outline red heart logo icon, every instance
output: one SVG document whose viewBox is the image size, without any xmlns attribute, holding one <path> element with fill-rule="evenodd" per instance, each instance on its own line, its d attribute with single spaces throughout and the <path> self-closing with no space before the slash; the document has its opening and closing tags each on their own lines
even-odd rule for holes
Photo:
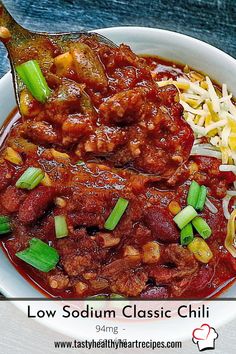
<svg viewBox="0 0 236 354">
<path fill-rule="evenodd" d="M 207 324 L 202 324 L 200 328 L 196 328 L 193 332 L 192 334 L 195 339 L 200 340 L 206 340 L 208 337 L 210 333 L 211 327 Z"/>
</svg>

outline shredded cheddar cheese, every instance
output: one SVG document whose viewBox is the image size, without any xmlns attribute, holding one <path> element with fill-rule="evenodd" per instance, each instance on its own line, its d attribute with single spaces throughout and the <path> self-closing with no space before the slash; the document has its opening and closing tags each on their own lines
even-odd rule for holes
<svg viewBox="0 0 236 354">
<path fill-rule="evenodd" d="M 225 247 L 231 254 L 235 259 L 236 257 L 236 242 L 235 227 L 236 209 L 235 209 L 230 216 L 227 227 L 227 235 L 225 241 Z"/>
<path fill-rule="evenodd" d="M 191 71 L 183 75 L 185 77 L 179 77 L 175 80 L 161 81 L 157 82 L 158 86 L 164 86 L 168 84 L 174 84 L 178 89 L 180 96 L 180 102 L 184 109 L 184 117 L 193 129 L 196 139 L 204 137 L 208 137 L 209 146 L 203 147 L 201 141 L 194 144 L 193 152 L 196 156 L 196 148 L 199 155 L 216 157 L 221 159 L 223 164 L 227 164 L 232 160 L 236 166 L 236 107 L 232 99 L 232 94 L 229 94 L 226 84 L 222 84 L 222 89 L 220 90 L 214 86 L 211 80 L 208 76 L 204 77 L 203 75 L 196 72 Z"/>
</svg>

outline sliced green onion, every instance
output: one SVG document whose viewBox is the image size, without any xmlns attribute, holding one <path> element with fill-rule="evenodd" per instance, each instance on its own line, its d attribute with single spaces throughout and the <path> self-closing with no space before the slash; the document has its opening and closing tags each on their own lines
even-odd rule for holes
<svg viewBox="0 0 236 354">
<path fill-rule="evenodd" d="M 39 239 L 35 238 L 32 238 L 29 243 L 30 245 L 31 246 L 24 250 L 17 253 L 16 252 L 16 256 L 25 262 L 29 264 L 35 268 L 43 272 L 48 272 L 53 269 L 54 269 L 59 260 L 59 255 L 56 249 L 55 249 Z"/>
<path fill-rule="evenodd" d="M 203 184 L 200 188 L 200 193 L 199 191 L 198 199 L 196 204 L 195 209 L 201 211 L 203 210 L 205 204 L 207 193 L 207 189 Z"/>
<path fill-rule="evenodd" d="M 120 220 L 128 205 L 129 201 L 123 198 L 119 198 L 116 204 L 108 218 L 105 223 L 104 228 L 112 231 L 116 227 Z"/>
<path fill-rule="evenodd" d="M 44 173 L 40 168 L 30 167 L 29 167 L 16 182 L 16 187 L 18 188 L 31 190 L 35 188 L 41 181 L 44 177 Z"/>
<path fill-rule="evenodd" d="M 211 236 L 212 231 L 211 230 L 211 229 L 207 223 L 203 218 L 198 216 L 199 217 L 195 217 L 192 221 L 192 223 L 195 228 L 199 234 L 202 238 L 206 239 Z"/>
<path fill-rule="evenodd" d="M 192 181 L 190 186 L 189 189 L 187 199 L 187 204 L 190 205 L 194 208 L 195 208 L 197 203 L 200 190 L 200 186 L 199 185 L 196 181 Z"/>
<path fill-rule="evenodd" d="M 107 300 L 108 299 L 108 295 L 95 295 L 87 297 L 88 300 Z"/>
<path fill-rule="evenodd" d="M 113 293 L 111 294 L 110 294 L 109 298 L 113 300 L 120 299 L 125 299 L 125 297 L 119 294 Z"/>
<path fill-rule="evenodd" d="M 0 235 L 2 235 L 10 232 L 11 230 L 10 221 L 9 217 L 5 216 L 0 216 Z"/>
<path fill-rule="evenodd" d="M 0 216 L 0 224 L 8 223 L 10 220 L 11 219 L 7 216 Z"/>
<path fill-rule="evenodd" d="M 85 165 L 85 162 L 81 160 L 80 160 L 75 164 L 80 165 Z"/>
<path fill-rule="evenodd" d="M 193 207 L 189 205 L 179 212 L 173 219 L 180 229 L 182 229 L 189 223 L 197 216 L 197 212 L 196 211 Z"/>
<path fill-rule="evenodd" d="M 11 230 L 10 224 L 8 223 L 4 223 L 0 224 L 0 235 L 2 235 L 10 232 Z"/>
<path fill-rule="evenodd" d="M 188 245 L 191 241 L 192 243 L 192 241 L 194 237 L 193 232 L 193 228 L 191 223 L 187 224 L 181 231 L 180 236 L 180 241 L 181 245 Z"/>
<path fill-rule="evenodd" d="M 56 238 L 62 238 L 68 236 L 68 230 L 67 226 L 66 217 L 62 215 L 58 216 L 56 216 L 54 217 L 55 227 Z"/>
<path fill-rule="evenodd" d="M 49 96 L 51 92 L 43 75 L 39 65 L 37 61 L 35 60 L 30 60 L 16 67 L 16 70 L 19 76 L 22 80 L 35 99 L 43 103 L 46 101 Z"/>
</svg>

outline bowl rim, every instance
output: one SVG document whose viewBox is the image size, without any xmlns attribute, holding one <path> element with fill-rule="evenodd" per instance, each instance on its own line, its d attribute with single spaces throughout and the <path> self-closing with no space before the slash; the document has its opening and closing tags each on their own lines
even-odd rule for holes
<svg viewBox="0 0 236 354">
<path fill-rule="evenodd" d="M 181 38 L 186 40 L 187 41 L 195 42 L 197 44 L 204 45 L 206 49 L 209 48 L 214 51 L 222 54 L 227 57 L 227 59 L 233 63 L 234 64 L 236 64 L 236 58 L 233 57 L 229 54 L 225 52 L 225 51 L 210 44 L 205 41 L 199 39 L 186 34 L 181 33 L 176 31 L 157 28 L 153 27 L 139 26 L 135 26 L 129 25 L 131 26 L 117 26 L 98 29 L 92 30 L 88 32 L 100 32 L 100 30 L 105 37 L 107 32 L 113 34 L 119 31 L 128 30 L 130 34 L 131 33 L 133 32 L 142 30 L 142 32 L 147 32 L 152 33 L 159 32 L 159 34 L 167 35 L 171 37 Z"/>
</svg>

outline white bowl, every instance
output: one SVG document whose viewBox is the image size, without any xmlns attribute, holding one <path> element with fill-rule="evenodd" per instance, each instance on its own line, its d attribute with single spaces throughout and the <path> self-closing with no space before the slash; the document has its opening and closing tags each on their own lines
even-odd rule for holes
<svg viewBox="0 0 236 354">
<path fill-rule="evenodd" d="M 97 30 L 95 31 L 104 35 L 117 43 L 127 43 L 137 54 L 155 54 L 161 57 L 182 63 L 190 66 L 209 75 L 213 79 L 220 83 L 226 83 L 233 94 L 236 95 L 236 60 L 225 53 L 203 42 L 184 35 L 173 32 L 158 29 L 137 27 L 116 27 Z M 8 260 L 3 252 L 0 249 L 0 291 L 9 298 L 19 297 L 23 298 L 42 297 L 41 293 L 26 281 L 15 269 Z M 11 74 L 7 73 L 0 81 L 0 123 L 2 124 L 4 120 L 11 111 L 16 106 L 12 85 Z M 224 292 L 223 297 L 236 297 L 236 283 Z M 219 320 L 221 324 L 236 315 L 235 311 L 229 313 L 225 313 Z"/>
</svg>

